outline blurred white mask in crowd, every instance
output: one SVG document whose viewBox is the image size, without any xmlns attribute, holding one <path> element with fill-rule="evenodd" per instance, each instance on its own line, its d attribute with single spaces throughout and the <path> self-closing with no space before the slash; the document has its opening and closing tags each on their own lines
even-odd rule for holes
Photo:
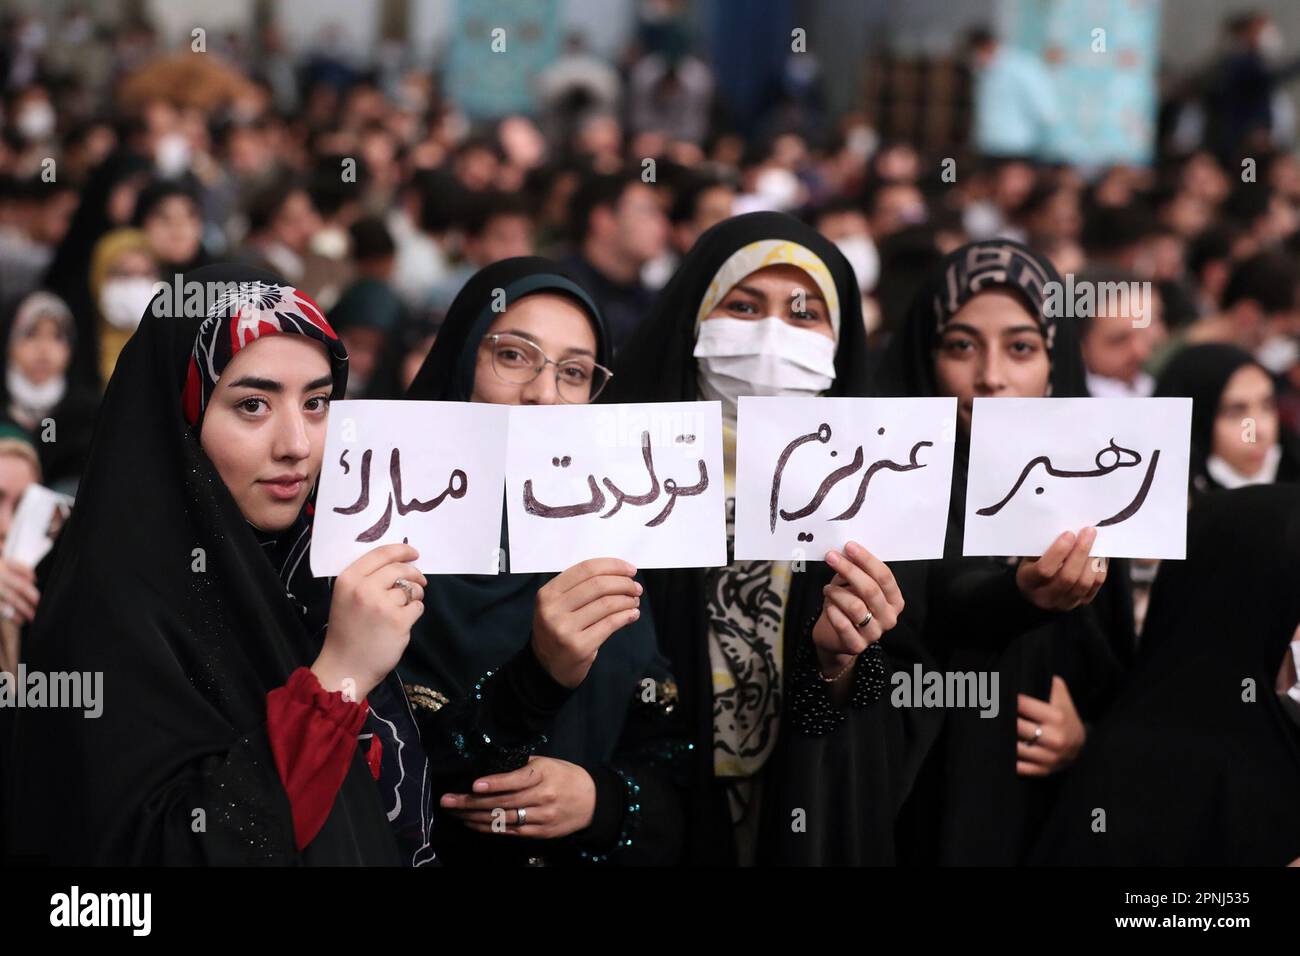
<svg viewBox="0 0 1300 956">
<path fill-rule="evenodd" d="M 798 177 L 791 171 L 779 167 L 766 169 L 759 174 L 755 181 L 755 192 L 769 204 L 769 208 L 777 210 L 788 210 L 798 205 L 801 187 Z"/>
<path fill-rule="evenodd" d="M 103 283 L 99 296 L 99 308 L 106 321 L 114 328 L 132 330 L 138 326 L 154 295 L 155 280 L 145 277 L 122 277 L 109 279 Z"/>
<path fill-rule="evenodd" d="M 1281 334 L 1268 337 L 1258 348 L 1255 353 L 1256 360 L 1273 374 L 1281 375 L 1289 371 L 1300 359 L 1300 342 L 1288 335 Z"/>
<path fill-rule="evenodd" d="M 879 278 L 880 262 L 877 248 L 871 237 L 865 233 L 836 239 L 835 244 L 852 266 L 861 292 L 866 293 L 873 290 Z"/>
<path fill-rule="evenodd" d="M 16 129 L 24 139 L 30 142 L 39 142 L 49 138 L 55 131 L 57 117 L 54 108 L 47 99 L 28 103 L 23 106 L 15 118 Z"/>
<path fill-rule="evenodd" d="M 155 164 L 160 175 L 166 178 L 175 178 L 190 170 L 191 150 L 188 138 L 182 133 L 167 133 L 159 139 L 155 154 Z"/>
<path fill-rule="evenodd" d="M 723 401 L 724 416 L 734 417 L 737 398 L 743 395 L 776 396 L 814 396 L 830 387 L 835 377 L 834 356 L 836 343 L 830 338 L 810 330 L 795 328 L 779 317 L 771 316 L 759 320 L 715 318 L 701 322 L 693 355 L 699 360 L 699 383 L 702 399 Z"/>
</svg>

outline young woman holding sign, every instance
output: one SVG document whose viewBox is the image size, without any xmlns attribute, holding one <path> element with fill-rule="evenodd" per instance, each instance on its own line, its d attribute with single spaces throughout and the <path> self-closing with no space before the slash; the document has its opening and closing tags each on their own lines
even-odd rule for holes
<svg viewBox="0 0 1300 956">
<path fill-rule="evenodd" d="M 997 673 L 1001 700 L 996 717 L 985 717 L 978 708 L 949 708 L 940 742 L 928 756 L 921 780 L 905 811 L 899 851 L 909 863 L 1010 864 L 1021 862 L 1057 788 L 1055 774 L 1073 761 L 1086 740 L 1085 722 L 1100 714 L 1113 695 L 1134 642 L 1131 605 L 1120 564 L 1089 558 L 1096 530 L 1064 531 L 1041 557 L 1015 561 L 962 556 L 970 424 L 974 397 L 1085 397 L 1084 368 L 1073 321 L 1052 316 L 1045 307 L 1046 284 L 1062 280 L 1050 262 L 1024 246 L 1004 239 L 972 243 L 950 253 L 918 295 L 885 360 L 886 394 L 957 397 L 959 402 L 958 438 L 944 560 L 929 563 L 925 640 L 946 671 Z"/>
<path fill-rule="evenodd" d="M 689 822 L 691 862 L 718 865 L 753 862 L 758 855 L 758 830 L 765 807 L 775 823 L 762 855 L 783 862 L 892 862 L 894 810 L 904 795 L 937 715 L 894 710 L 881 697 L 889 674 L 920 659 L 911 607 L 917 593 L 862 547 L 852 544 L 804 567 L 789 562 L 736 561 L 722 568 L 647 571 L 647 590 L 662 639 L 682 682 L 682 700 L 701 746 L 694 761 Z M 614 402 L 721 400 L 723 408 L 727 498 L 734 498 L 736 403 L 741 395 L 864 395 L 867 390 L 867 355 L 860 296 L 852 269 L 834 245 L 788 214 L 758 213 L 728 219 L 701 235 L 630 345 L 607 396 Z M 829 821 L 848 813 L 855 818 L 852 836 L 830 832 Z M 777 732 L 795 722 L 801 745 L 782 748 Z M 862 802 L 844 803 L 854 776 L 866 781 Z M 843 721 L 843 733 L 824 734 Z M 851 757 L 855 746 L 870 756 Z"/>
<path fill-rule="evenodd" d="M 676 769 L 691 749 L 680 728 L 675 686 L 642 605 L 634 568 L 619 559 L 587 560 L 561 573 L 437 576 L 425 588 L 426 615 L 417 625 L 401 669 L 416 708 L 437 709 L 514 655 L 536 656 L 536 695 L 566 700 L 545 740 L 519 771 L 488 776 L 440 800 L 449 822 L 435 830 L 435 845 L 448 863 L 563 863 L 591 860 L 625 864 L 668 864 L 679 858 L 682 826 Z M 476 272 L 454 301 L 431 352 L 406 393 L 408 399 L 526 404 L 586 404 L 597 397 L 609 379 L 610 346 L 604 323 L 590 296 L 546 258 L 524 257 L 501 261 Z M 553 652 L 556 647 L 578 648 L 578 664 Z M 494 825 L 493 812 L 506 811 L 505 826 Z"/>
<path fill-rule="evenodd" d="M 67 706 L 18 710 L 8 816 L 11 853 L 59 864 L 420 864 L 434 861 L 429 839 L 432 797 L 484 773 L 520 765 L 522 751 L 548 727 L 558 701 L 532 695 L 534 659 L 511 660 L 473 699 L 459 700 L 418 725 L 392 672 L 423 609 L 424 576 L 414 566 L 416 550 L 404 545 L 381 546 L 357 560 L 331 584 L 311 577 L 307 557 L 314 486 L 321 464 L 329 402 L 344 392 L 348 356 L 312 300 L 274 276 L 245 267 L 202 268 L 186 277 L 209 291 L 204 320 L 146 312 L 111 381 L 76 506 L 60 541 L 28 644 L 28 673 L 65 674 L 103 688 L 98 717 Z M 555 641 L 547 648 L 560 668 L 580 668 L 584 650 Z"/>
</svg>

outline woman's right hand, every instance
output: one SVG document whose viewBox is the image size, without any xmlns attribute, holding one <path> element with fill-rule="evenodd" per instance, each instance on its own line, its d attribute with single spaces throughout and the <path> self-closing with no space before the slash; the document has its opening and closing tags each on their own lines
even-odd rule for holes
<svg viewBox="0 0 1300 956">
<path fill-rule="evenodd" d="M 532 632 L 532 644 L 537 658 L 554 680 L 568 688 L 576 688 L 585 678 L 601 646 L 616 631 L 638 619 L 642 586 L 633 579 L 637 569 L 627 562 L 613 558 L 597 558 L 584 561 L 567 569 L 538 590 Z"/>
<path fill-rule="evenodd" d="M 1071 532 L 1062 533 L 1040 558 L 1025 558 L 1020 561 L 1016 573 L 1016 583 L 1023 596 L 1040 609 L 1050 611 L 1067 611 L 1092 602 L 1106 579 L 1108 564 L 1107 558 L 1092 559 L 1089 553 L 1096 539 L 1096 528 L 1086 527 L 1076 535 Z"/>
<path fill-rule="evenodd" d="M 0 612 L 5 618 L 14 620 L 20 625 L 32 622 L 40 598 L 40 594 L 34 583 L 35 577 L 33 569 L 17 562 L 0 558 Z"/>
<path fill-rule="evenodd" d="M 376 548 L 357 559 L 338 576 L 333 589 L 328 626 L 323 648 L 311 668 L 326 691 L 343 691 L 349 699 L 363 700 L 397 664 L 409 641 L 411 627 L 424 611 L 423 599 L 427 578 L 410 563 L 418 558 L 418 550 L 407 544 L 391 544 Z M 399 578 L 410 582 L 412 591 L 409 602 L 403 589 L 393 586 Z"/>
</svg>

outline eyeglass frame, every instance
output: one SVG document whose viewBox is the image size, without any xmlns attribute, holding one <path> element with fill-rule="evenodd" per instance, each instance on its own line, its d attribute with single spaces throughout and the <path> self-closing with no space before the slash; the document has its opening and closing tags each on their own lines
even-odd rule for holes
<svg viewBox="0 0 1300 956">
<path fill-rule="evenodd" d="M 504 378 L 496 367 L 494 355 L 492 365 L 493 374 L 502 382 L 521 385 L 530 384 L 539 378 L 548 365 L 555 365 L 556 392 L 565 404 L 589 404 L 602 392 L 614 375 L 612 370 L 592 360 L 592 367 L 605 373 L 605 378 L 597 392 L 582 403 L 570 402 L 564 399 L 559 378 L 560 365 L 577 360 L 571 359 L 557 361 L 549 357 L 536 342 L 516 333 L 504 332 L 485 335 L 479 344 L 490 343 L 495 346 L 503 336 L 527 343 L 543 357 L 543 363 L 535 369 L 531 378 L 526 382 L 512 382 Z"/>
</svg>

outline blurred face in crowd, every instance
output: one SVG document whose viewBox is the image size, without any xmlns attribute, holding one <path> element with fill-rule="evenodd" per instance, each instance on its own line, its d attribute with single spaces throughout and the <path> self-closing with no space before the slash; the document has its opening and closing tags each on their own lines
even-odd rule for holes
<svg viewBox="0 0 1300 956">
<path fill-rule="evenodd" d="M 1268 374 L 1255 365 L 1244 365 L 1229 378 L 1221 396 L 1214 428 L 1213 453 L 1226 461 L 1239 474 L 1250 477 L 1258 473 L 1268 452 L 1278 441 L 1279 423 L 1274 385 Z M 1253 422 L 1253 435 L 1249 430 Z"/>
<path fill-rule="evenodd" d="M 71 189 L 63 189 L 56 192 L 38 206 L 34 214 L 30 230 L 33 240 L 48 246 L 55 246 L 64 238 L 79 201 L 77 193 Z"/>
<path fill-rule="evenodd" d="M 307 250 L 311 238 L 321 227 L 320 218 L 306 190 L 294 190 L 285 201 L 274 221 L 273 228 L 275 237 L 291 249 L 300 253 Z"/>
<path fill-rule="evenodd" d="M 171 265 L 181 265 L 193 260 L 199 249 L 202 236 L 202 224 L 198 208 L 191 199 L 174 194 L 166 198 L 156 206 L 142 224 L 142 228 L 156 256 L 161 262 Z"/>
<path fill-rule="evenodd" d="M 834 332 L 827 303 L 813 280 L 804 270 L 789 264 L 779 264 L 766 267 L 751 273 L 735 285 L 705 317 L 705 321 L 718 318 L 757 320 L 775 316 L 794 327 L 807 330 L 834 340 Z"/>
<path fill-rule="evenodd" d="M 436 339 L 436 334 L 431 334 L 423 339 L 407 352 L 403 358 L 400 371 L 402 392 L 406 391 L 414 380 L 430 351 Z"/>
<path fill-rule="evenodd" d="M 668 222 L 654 191 L 647 184 L 635 183 L 628 186 L 613 207 L 600 207 L 592 212 L 590 239 L 610 247 L 625 261 L 643 264 L 662 254 L 668 237 Z"/>
<path fill-rule="evenodd" d="M 36 470 L 31 461 L 22 455 L 7 451 L 0 451 L 0 549 L 4 546 L 17 507 L 26 489 L 37 481 Z"/>
<path fill-rule="evenodd" d="M 678 252 L 685 254 L 703 232 L 732 215 L 735 192 L 731 187 L 724 185 L 716 185 L 701 191 L 696 198 L 693 216 L 687 221 L 675 224 L 673 228 L 673 242 Z"/>
<path fill-rule="evenodd" d="M 70 359 L 71 347 L 58 321 L 53 318 L 41 318 L 25 334 L 15 335 L 10 345 L 9 360 L 13 367 L 34 385 L 40 385 L 64 374 Z"/>
<path fill-rule="evenodd" d="M 831 241 L 836 242 L 858 236 L 870 235 L 869 225 L 865 214 L 854 210 L 843 210 L 824 214 L 818 218 L 816 225 L 818 232 Z"/>
<path fill-rule="evenodd" d="M 261 530 L 276 531 L 289 527 L 298 515 L 319 474 L 322 461 L 332 377 L 324 346 L 299 335 L 266 335 L 250 343 L 236 353 L 221 375 L 204 415 L 199 442 L 236 501 L 244 518 Z"/>
<path fill-rule="evenodd" d="M 466 238 L 465 253 L 470 262 L 480 268 L 507 258 L 531 255 L 533 251 L 533 225 L 530 218 L 523 215 L 510 214 L 493 216 L 486 221 L 482 234 Z"/>
<path fill-rule="evenodd" d="M 990 289 L 971 298 L 944 327 L 935 358 L 936 379 L 942 394 L 959 398 L 959 418 L 964 428 L 969 429 L 974 397 L 1044 397 L 1048 387 L 1051 367 L 1042 333 L 1022 302 L 1013 292 Z"/>
<path fill-rule="evenodd" d="M 350 397 L 360 394 L 373 375 L 379 364 L 386 344 L 386 334 L 382 329 L 358 325 L 348 327 L 339 331 L 339 335 L 348 353 L 349 361 L 349 385 L 348 392 Z"/>
<path fill-rule="evenodd" d="M 471 192 L 480 192 L 491 188 L 496 183 L 499 164 L 495 153 L 486 147 L 475 147 L 464 150 L 455 160 L 455 174 L 463 186 Z"/>
<path fill-rule="evenodd" d="M 874 202 L 871 219 L 871 233 L 878 241 L 906 226 L 922 222 L 926 219 L 926 209 L 923 195 L 915 186 L 899 183 L 883 187 Z"/>
<path fill-rule="evenodd" d="M 596 337 L 590 318 L 577 304 L 564 295 L 549 293 L 535 293 L 516 301 L 492 323 L 479 347 L 471 401 L 506 405 L 550 405 L 559 403 L 580 404 L 587 402 L 603 374 L 594 368 L 597 345 Z M 559 368 L 547 362 L 547 358 L 562 364 Z"/>
<path fill-rule="evenodd" d="M 1131 384 L 1136 381 L 1151 353 L 1154 339 L 1143 328 L 1135 327 L 1133 318 L 1127 315 L 1100 315 L 1092 320 L 1081 342 L 1084 361 L 1089 371 L 1097 375 Z"/>
</svg>

